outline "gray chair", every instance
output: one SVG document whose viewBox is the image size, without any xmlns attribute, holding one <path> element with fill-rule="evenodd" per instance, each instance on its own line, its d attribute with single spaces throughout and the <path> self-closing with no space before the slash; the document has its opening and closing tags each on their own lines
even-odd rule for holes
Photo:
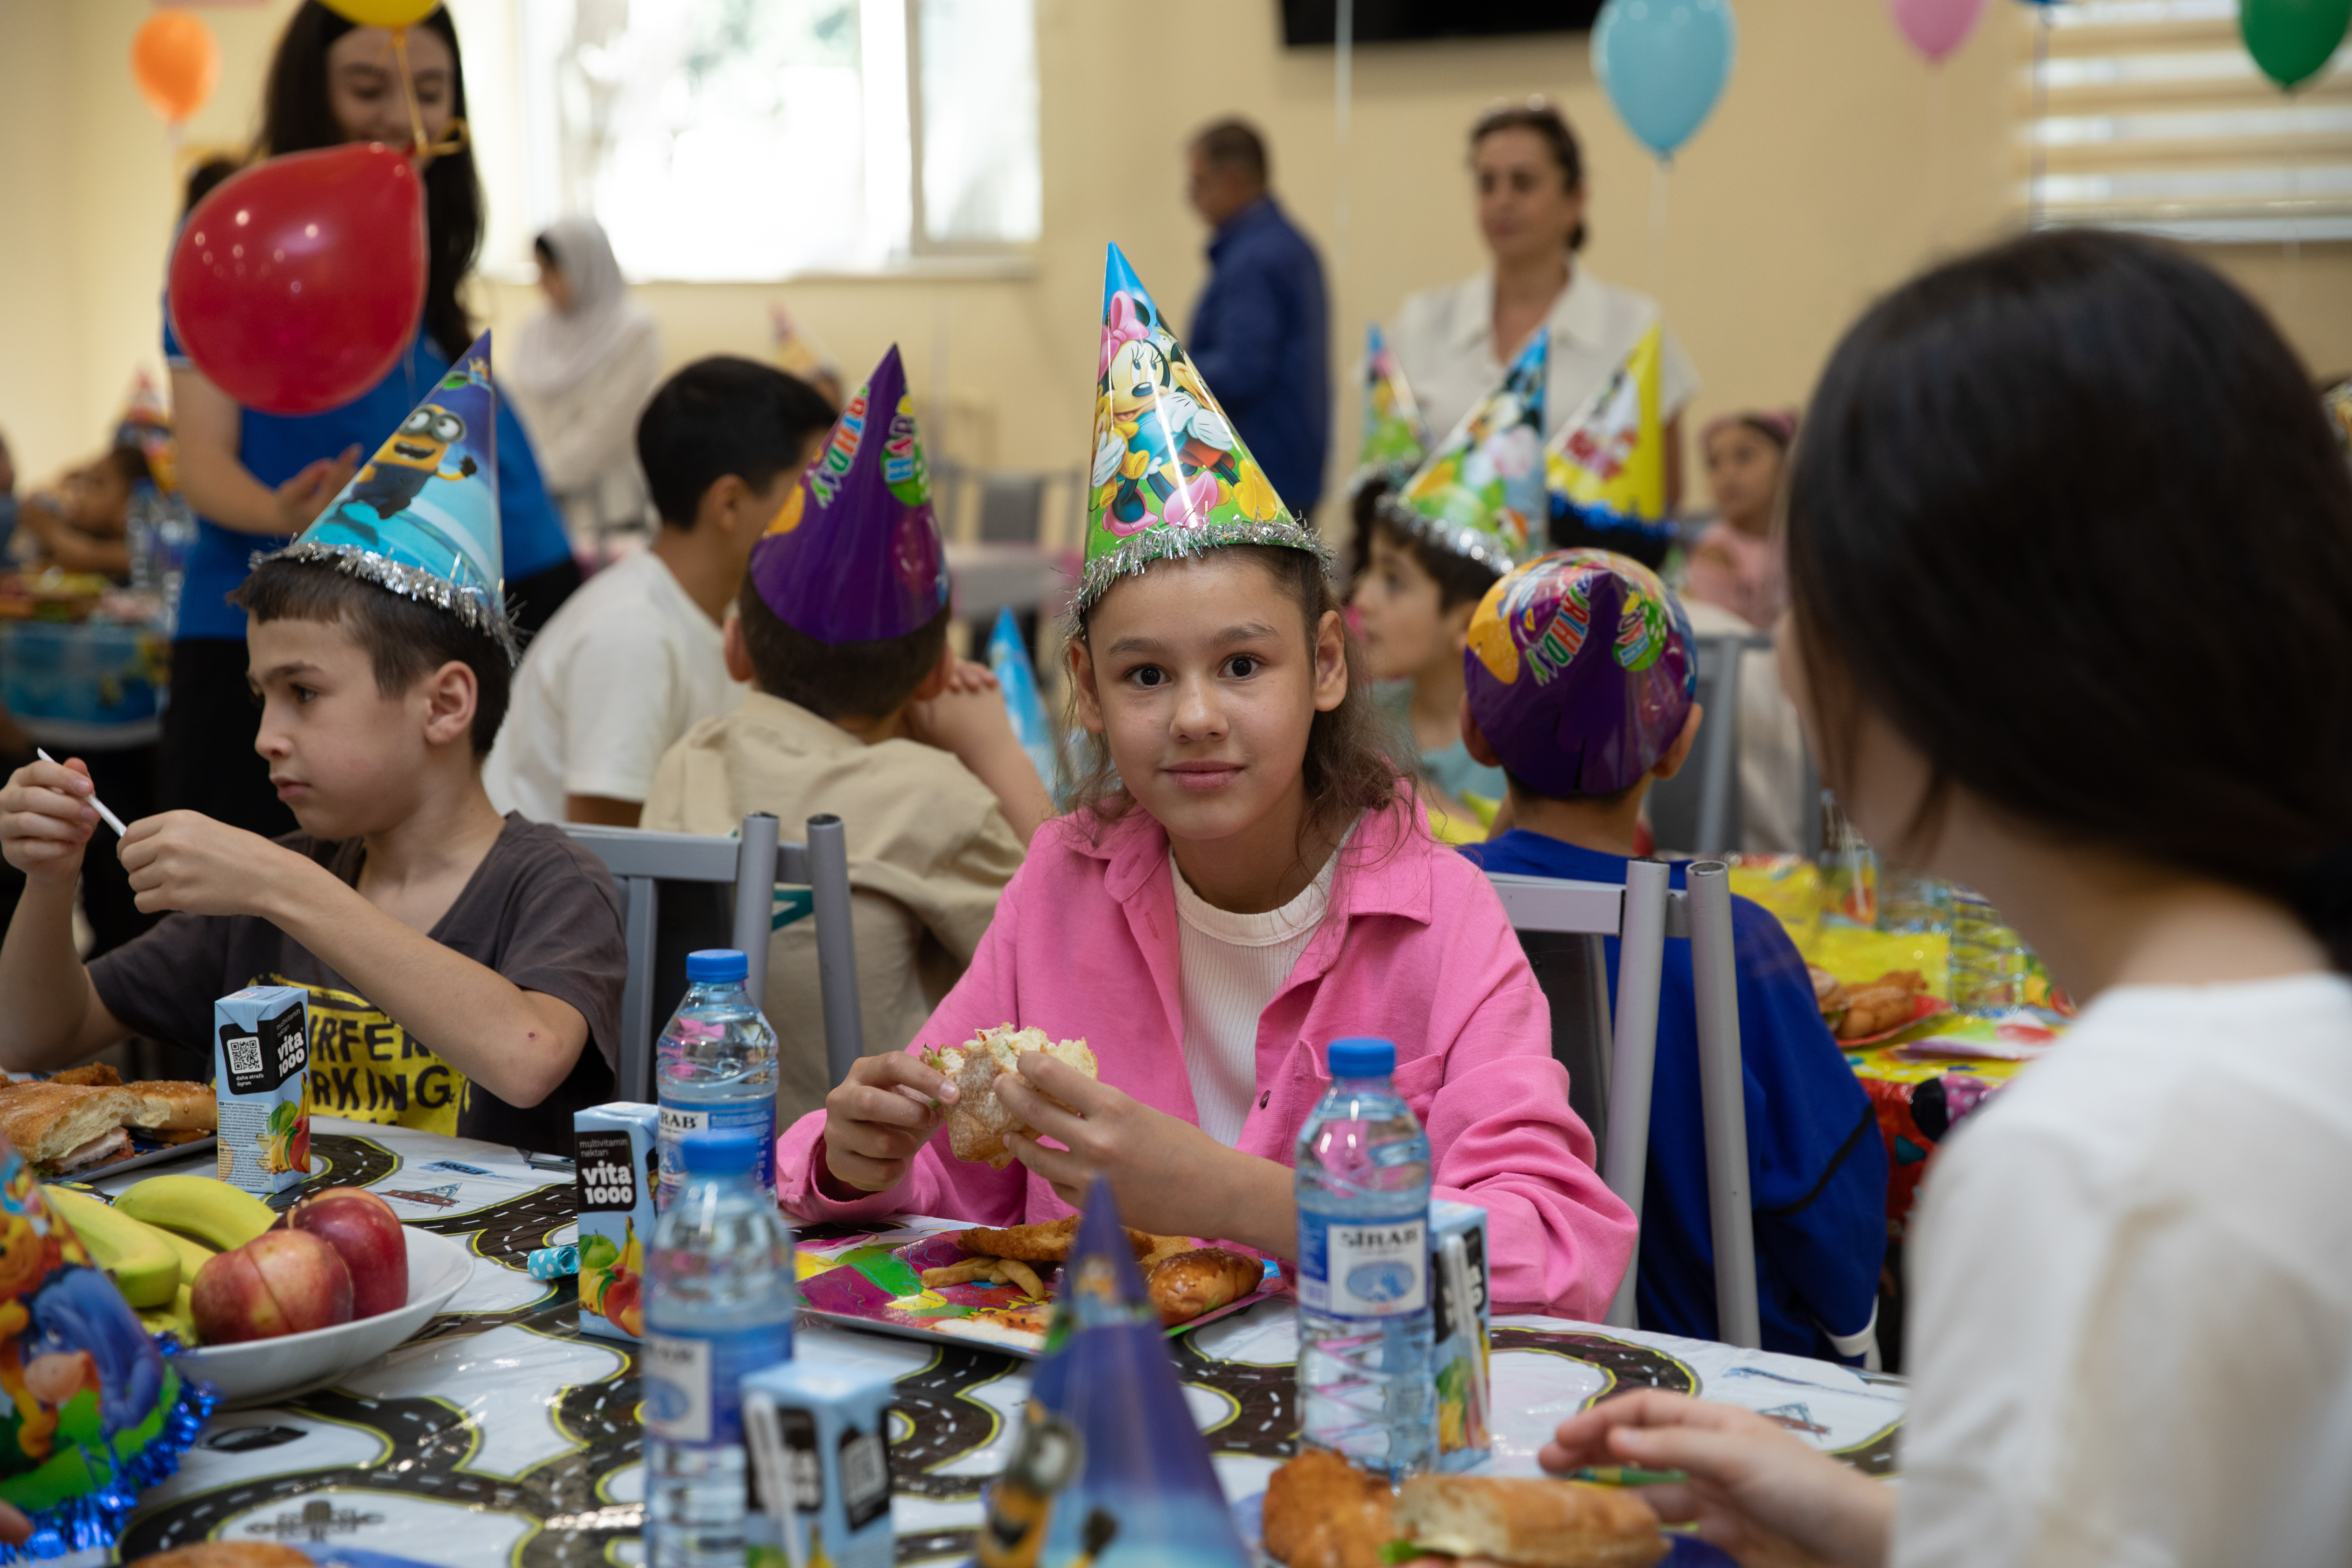
<svg viewBox="0 0 2352 1568">
<path fill-rule="evenodd" d="M 1721 861 L 1696 862 L 1686 868 L 1687 893 L 1670 890 L 1666 865 L 1640 859 L 1630 864 L 1625 886 L 1491 873 L 1489 877 L 1553 1006 L 1554 1054 L 1570 1072 L 1571 1098 L 1599 1142 L 1602 1179 L 1640 1220 L 1643 1209 L 1664 942 L 1670 936 L 1691 941 L 1719 1336 L 1726 1344 L 1761 1348 L 1728 873 Z M 1629 1269 L 1605 1321 L 1612 1326 L 1634 1327 L 1637 1266 Z M 1610 1015 L 1603 940 L 1613 934 L 1622 943 L 1613 1026 Z M 1579 1076 L 1601 1080 L 1580 1098 Z M 1606 1107 L 1598 1121 L 1578 1100 Z"/>
<path fill-rule="evenodd" d="M 763 999 L 775 886 L 780 883 L 811 889 L 827 1063 L 832 1082 L 838 1083 L 862 1052 L 862 1021 L 855 961 L 845 838 L 840 817 L 827 814 L 809 818 L 805 843 L 779 843 L 779 823 L 772 814 L 747 816 L 737 837 L 723 837 L 570 824 L 565 830 L 604 862 L 622 892 L 627 961 L 617 1053 L 616 1092 L 624 1099 L 650 1101 L 656 1034 L 684 990 L 684 953 L 696 948 L 724 945 L 742 950 L 748 962 L 747 989 L 756 1003 Z"/>
<path fill-rule="evenodd" d="M 1654 787 L 1648 798 L 1649 816 L 1657 844 L 1664 851 L 1699 856 L 1729 854 L 1740 848 L 1743 826 L 1740 805 L 1739 749 L 1740 666 L 1744 653 L 1774 646 L 1769 634 L 1701 634 L 1694 637 L 1696 667 L 1696 697 L 1706 711 L 1693 752 L 1682 772 Z"/>
</svg>

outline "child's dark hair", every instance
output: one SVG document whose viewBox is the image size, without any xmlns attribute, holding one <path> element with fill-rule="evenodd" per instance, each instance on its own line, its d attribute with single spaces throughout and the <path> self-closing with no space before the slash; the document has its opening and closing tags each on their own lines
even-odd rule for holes
<svg viewBox="0 0 2352 1568">
<path fill-rule="evenodd" d="M 1822 713 L 1824 774 L 1846 777 L 1859 710 L 1874 711 L 1925 756 L 1931 782 L 1906 837 L 1929 845 L 1954 785 L 2061 839 L 2188 871 L 2287 902 L 2352 967 L 2352 481 L 2295 356 L 2261 310 L 2214 271 L 2164 245 L 2081 229 L 2030 236 L 1953 262 L 1915 279 L 1871 309 L 1834 351 L 1792 462 L 1787 531 L 1795 628 Z"/>
<path fill-rule="evenodd" d="M 637 451 L 657 512 L 665 523 L 686 531 L 693 527 L 700 500 L 713 483 L 730 474 L 755 490 L 764 489 L 779 473 L 799 466 L 812 440 L 825 434 L 837 416 L 830 402 L 806 383 L 776 368 L 738 356 L 716 355 L 695 361 L 674 374 L 655 394 L 636 425 Z"/>
<path fill-rule="evenodd" d="M 1474 155 L 1478 145 L 1490 135 L 1513 129 L 1533 132 L 1544 142 L 1561 170 L 1565 190 L 1571 195 L 1580 192 L 1584 185 L 1580 142 L 1562 113 L 1552 103 L 1538 95 L 1517 104 L 1507 104 L 1488 110 L 1474 125 L 1469 137 Z M 1570 251 L 1580 251 L 1587 241 L 1587 226 L 1580 218 L 1569 239 Z"/>
<path fill-rule="evenodd" d="M 755 583 L 747 576 L 738 598 L 741 632 L 759 690 L 793 703 L 829 721 L 881 719 L 898 710 L 940 663 L 945 648 L 950 611 L 946 608 L 913 632 L 893 638 L 827 644 L 806 635 L 783 621 L 759 595 Z"/>
<path fill-rule="evenodd" d="M 1370 532 L 1411 555 L 1439 587 L 1441 615 L 1465 604 L 1476 604 L 1502 574 L 1493 567 L 1433 544 L 1394 520 L 1385 510 L 1374 509 Z M 1370 566 L 1369 541 L 1363 565 Z"/>
<path fill-rule="evenodd" d="M 465 663 L 474 673 L 478 696 L 469 738 L 477 758 L 488 753 L 509 707 L 512 669 L 497 638 L 468 626 L 451 613 L 397 594 L 319 561 L 273 560 L 261 563 L 228 597 L 256 622 L 299 620 L 341 626 L 368 655 L 378 692 L 388 699 L 402 695 L 427 675 L 451 660 Z"/>
<path fill-rule="evenodd" d="M 134 488 L 140 483 L 151 481 L 152 477 L 151 466 L 144 453 L 137 447 L 125 444 L 113 447 L 100 460 L 101 464 L 111 468 L 126 488 Z"/>
<path fill-rule="evenodd" d="M 1392 804 L 1403 774 L 1393 758 L 1391 727 L 1374 704 L 1360 644 L 1350 632 L 1344 637 L 1349 690 L 1338 708 L 1313 715 L 1303 767 L 1307 810 L 1301 832 L 1313 828 L 1336 836 L 1360 815 Z M 1278 546 L 1234 545 L 1218 553 L 1253 560 L 1265 569 L 1301 613 L 1304 638 L 1311 650 L 1324 614 L 1340 612 L 1341 603 L 1318 558 L 1307 551 Z M 1075 761 L 1078 772 L 1064 807 L 1072 816 L 1089 812 L 1105 824 L 1122 819 L 1137 804 L 1120 784 L 1104 736 L 1088 733 Z M 1080 729 L 1074 679 L 1066 721 L 1072 731 Z M 1074 633 L 1079 641 L 1087 637 L 1087 616 L 1078 615 Z"/>
</svg>

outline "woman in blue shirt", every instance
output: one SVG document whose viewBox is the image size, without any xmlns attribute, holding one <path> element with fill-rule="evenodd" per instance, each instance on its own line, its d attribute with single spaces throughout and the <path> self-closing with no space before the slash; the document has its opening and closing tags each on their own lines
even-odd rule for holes
<svg viewBox="0 0 2352 1568">
<path fill-rule="evenodd" d="M 295 828 L 253 747 L 259 714 L 247 691 L 244 612 L 226 603 L 256 552 L 278 549 L 314 519 L 475 335 L 457 292 L 480 247 L 483 199 L 470 149 L 436 158 L 424 176 L 428 247 L 426 295 L 418 339 L 382 381 L 340 406 L 307 416 L 280 416 L 241 408 L 187 359 L 166 314 L 164 351 L 172 370 L 180 483 L 200 519 L 183 592 L 163 738 L 163 802 L 260 833 L 279 834 Z M 257 154 L 273 155 L 356 141 L 407 145 L 412 132 L 388 30 L 356 26 L 310 0 L 289 21 L 271 65 Z M 523 430 L 500 399 L 497 447 L 507 592 L 526 633 L 542 623 L 581 579 Z M 456 31 L 445 9 L 409 30 L 407 48 L 418 110 L 429 138 L 438 142 L 467 107 Z"/>
</svg>

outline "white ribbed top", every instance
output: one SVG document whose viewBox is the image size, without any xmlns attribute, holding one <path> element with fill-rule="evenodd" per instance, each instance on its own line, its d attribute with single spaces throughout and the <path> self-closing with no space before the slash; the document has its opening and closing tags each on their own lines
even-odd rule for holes
<svg viewBox="0 0 2352 1568">
<path fill-rule="evenodd" d="M 1264 913 L 1234 913 L 1210 905 L 1192 889 L 1175 863 L 1171 848 L 1170 863 L 1179 916 L 1184 1059 L 1202 1129 L 1228 1147 L 1237 1143 L 1256 1090 L 1255 1051 L 1260 1016 L 1291 972 L 1326 911 L 1339 855 L 1334 852 L 1313 882 L 1282 908 Z"/>
</svg>

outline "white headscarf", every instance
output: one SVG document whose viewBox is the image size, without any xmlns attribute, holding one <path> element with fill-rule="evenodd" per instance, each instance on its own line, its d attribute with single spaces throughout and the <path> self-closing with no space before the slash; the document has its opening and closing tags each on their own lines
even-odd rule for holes
<svg viewBox="0 0 2352 1568">
<path fill-rule="evenodd" d="M 571 308 L 561 312 L 550 306 L 523 323 L 514 353 L 501 355 L 500 374 L 527 393 L 549 395 L 594 376 L 640 321 L 650 320 L 647 312 L 632 300 L 604 228 L 591 216 L 574 216 L 559 218 L 541 237 L 570 288 Z"/>
</svg>

